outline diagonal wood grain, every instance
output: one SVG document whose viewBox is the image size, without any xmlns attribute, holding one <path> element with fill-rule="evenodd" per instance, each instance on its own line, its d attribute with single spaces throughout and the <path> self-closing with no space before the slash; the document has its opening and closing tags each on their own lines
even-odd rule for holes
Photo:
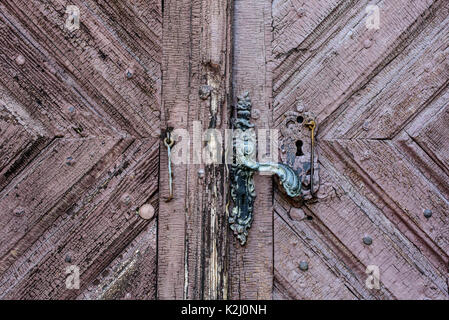
<svg viewBox="0 0 449 320">
<path fill-rule="evenodd" d="M 275 278 L 286 290 L 292 299 L 389 299 L 393 296 L 384 286 L 380 291 L 370 291 L 365 287 L 364 278 L 365 267 L 339 239 L 334 236 L 318 218 L 310 213 L 300 216 L 296 215 L 290 211 L 290 205 L 278 197 L 275 212 L 275 255 Z M 298 264 L 303 261 L 308 262 L 308 270 L 301 270 Z"/>
<path fill-rule="evenodd" d="M 318 139 L 321 167 L 321 184 L 317 202 L 308 204 L 303 208 L 307 215 L 298 220 L 288 214 L 290 206 L 278 191 L 274 200 L 277 215 L 282 219 L 275 219 L 275 229 L 283 230 L 284 237 L 275 236 L 275 296 L 282 299 L 336 297 L 346 299 L 347 279 L 334 281 L 340 293 L 332 297 L 333 288 L 326 288 L 328 281 L 312 281 L 308 274 L 317 274 L 314 278 L 328 279 L 336 276 L 335 272 L 330 276 L 328 270 L 316 265 L 317 257 L 325 255 L 328 269 L 342 263 L 350 269 L 358 288 L 351 287 L 350 292 L 359 299 L 448 299 L 447 241 L 448 183 L 445 130 L 449 126 L 446 114 L 448 73 L 446 53 L 448 47 L 447 28 L 449 8 L 446 2 L 436 1 L 378 3 L 381 11 L 381 28 L 376 31 L 368 31 L 364 25 L 366 1 L 356 1 L 352 7 L 327 2 L 332 9 L 324 19 L 321 15 L 327 8 L 312 9 L 303 5 L 296 11 L 304 12 L 303 21 L 321 21 L 307 31 L 296 36 L 289 31 L 289 12 L 281 10 L 295 1 L 276 1 L 279 31 L 285 30 L 285 35 L 273 40 L 273 48 L 292 40 L 294 46 L 276 56 L 273 85 L 274 113 L 277 123 L 281 122 L 283 114 L 288 110 L 295 110 L 298 104 L 318 114 L 321 124 Z M 381 273 L 381 290 L 368 290 L 364 288 L 365 268 L 371 264 L 378 265 Z M 320 247 L 311 254 L 295 244 L 295 239 L 307 248 L 318 238 L 333 250 Z M 306 272 L 299 270 L 299 262 L 307 259 L 312 267 Z M 320 231 L 313 235 L 305 229 L 314 223 L 319 223 Z M 368 235 L 373 239 L 372 245 L 365 245 L 361 239 Z M 423 212 L 432 209 L 432 217 L 425 218 Z M 288 228 L 296 232 L 285 237 Z"/>
<path fill-rule="evenodd" d="M 267 129 L 271 127 L 272 121 L 271 98 L 271 53 L 268 49 L 271 41 L 271 12 L 270 1 L 251 1 L 235 1 L 234 30 L 234 46 L 233 81 L 234 95 L 239 96 L 248 90 L 251 99 L 253 112 L 259 112 L 259 118 L 251 120 L 258 129 Z M 247 244 L 243 248 L 234 238 L 231 250 L 231 272 L 233 276 L 230 280 L 230 290 L 234 299 L 271 299 L 273 282 L 273 233 L 272 188 L 270 176 L 255 175 L 254 180 L 257 195 L 254 205 L 254 219 L 250 230 Z"/>
<path fill-rule="evenodd" d="M 173 187 L 174 197 L 170 202 L 165 202 L 169 194 L 168 161 L 166 147 L 161 143 L 160 198 L 160 207 L 158 245 L 158 299 L 220 299 L 231 297 L 233 293 L 229 291 L 229 269 L 228 240 L 229 228 L 225 212 L 228 178 L 223 164 L 205 163 L 204 151 L 211 147 L 212 152 L 224 146 L 214 147 L 211 140 L 200 142 L 202 155 L 192 148 L 202 136 L 194 136 L 193 129 L 195 122 L 203 132 L 208 129 L 217 129 L 224 138 L 224 128 L 229 128 L 231 85 L 231 27 L 232 1 L 217 0 L 199 1 L 198 0 L 164 1 L 164 3 L 163 72 L 163 114 L 164 128 L 182 129 L 190 135 L 190 140 L 186 135 L 176 138 L 173 154 L 179 153 L 177 146 L 186 145 L 191 148 L 187 161 L 181 164 L 173 163 Z M 205 87 L 211 92 L 200 99 L 200 90 Z M 192 161 L 198 156 L 198 161 Z"/>
<path fill-rule="evenodd" d="M 45 6 L 38 1 L 15 1 L 2 3 L 2 11 L 5 22 L 22 34 L 22 43 L 41 56 L 35 57 L 22 53 L 26 61 L 37 61 L 33 64 L 25 63 L 22 68 L 35 66 L 35 73 L 31 72 L 25 77 L 18 76 L 18 80 L 9 82 L 8 85 L 22 88 L 24 95 L 34 92 L 34 109 L 50 126 L 58 123 L 65 128 L 60 118 L 70 105 L 80 109 L 80 113 L 84 119 L 78 119 L 78 126 L 72 125 L 79 134 L 92 125 L 89 119 L 97 113 L 101 116 L 101 120 L 111 124 L 113 132 L 126 132 L 138 136 L 148 136 L 159 128 L 159 98 L 158 100 L 160 70 L 143 65 L 143 60 L 136 59 L 136 55 L 125 45 L 126 41 L 122 41 L 89 7 L 79 4 L 81 19 L 81 28 L 71 33 L 64 26 L 64 14 L 66 7 L 54 1 Z M 68 101 L 58 101 L 50 104 L 51 99 L 62 99 L 61 93 L 65 91 L 72 92 L 72 98 L 68 97 Z M 51 86 L 32 89 L 31 87 L 53 79 Z M 65 82 L 69 85 L 69 90 L 60 88 L 57 93 L 51 93 L 52 89 L 62 86 Z M 5 31 L 5 37 L 14 35 L 12 31 Z M 146 46 L 153 47 L 154 43 L 147 39 Z M 16 57 L 11 54 L 7 56 L 11 61 Z M 19 101 L 28 106 L 31 101 Z M 111 135 L 108 131 L 98 134 Z M 45 114 L 39 105 L 47 109 Z M 84 108 L 88 108 L 87 113 L 83 114 Z M 50 74 L 42 77 L 42 72 Z M 128 77 L 128 70 L 133 76 Z M 153 67 L 158 65 L 152 61 Z M 155 54 L 155 60 L 160 59 Z"/>
<path fill-rule="evenodd" d="M 353 1 L 325 0 L 306 2 L 295 0 L 286 1 L 282 0 L 275 0 L 272 4 L 273 27 L 272 36 L 273 34 L 272 50 L 277 59 L 281 58 L 285 58 L 292 53 L 308 49 L 304 42 L 317 33 L 317 29 L 321 29 L 325 28 L 325 24 L 329 24 L 336 21 L 329 16 L 339 17 L 337 13 L 347 6 L 351 5 Z"/>
<path fill-rule="evenodd" d="M 6 186 L 36 155 L 52 141 L 48 136 L 40 124 L 33 121 L 30 116 L 24 110 L 8 93 L 6 89 L 0 86 L 0 133 L 2 137 L 0 144 L 1 155 L 0 156 L 0 190 Z"/>
<path fill-rule="evenodd" d="M 419 33 L 404 50 L 400 52 L 396 58 L 371 79 L 369 83 L 340 107 L 340 111 L 334 118 L 330 119 L 331 126 L 326 129 L 326 137 L 341 138 L 347 139 L 351 138 L 390 139 L 400 132 L 412 119 L 428 108 L 431 103 L 445 93 L 448 84 L 449 72 L 447 55 L 444 49 L 449 41 L 449 5 L 437 11 L 434 16 L 429 17 L 428 22 L 422 25 Z"/>
<path fill-rule="evenodd" d="M 332 165 L 336 159 L 328 160 L 323 154 L 322 161 L 323 169 L 321 173 L 325 178 L 329 173 L 326 187 L 321 190 L 320 200 L 316 204 L 310 205 L 310 209 L 313 213 L 348 249 L 364 266 L 371 265 L 376 265 L 380 268 L 382 284 L 389 290 L 394 297 L 402 299 L 407 297 L 419 299 L 426 298 L 447 298 L 447 288 L 445 270 L 440 270 L 434 266 L 429 258 L 419 250 L 415 246 L 400 230 L 401 226 L 398 222 L 392 223 L 389 220 L 391 213 L 386 207 L 378 207 L 365 197 L 367 193 L 363 189 L 359 191 L 357 184 L 350 183 L 346 176 L 351 172 L 349 168 L 342 172 L 342 165 L 334 169 Z M 368 235 L 373 239 L 373 244 L 368 246 L 363 243 L 362 238 Z M 362 281 L 367 277 L 358 275 Z"/>
<path fill-rule="evenodd" d="M 438 1 L 433 2 L 420 1 L 411 5 L 409 0 L 390 2 L 383 2 L 380 7 L 383 13 L 383 24 L 388 27 L 374 31 L 366 28 L 364 19 L 367 2 L 363 1 L 352 7 L 341 16 L 336 25 L 340 27 L 337 32 L 329 32 L 327 40 L 319 50 L 311 50 L 300 59 L 295 59 L 295 65 L 290 67 L 288 72 L 284 72 L 278 83 L 274 83 L 274 117 L 276 125 L 280 122 L 280 118 L 288 108 L 295 107 L 298 100 L 316 113 L 320 122 L 331 114 L 348 98 L 384 67 L 412 40 L 414 35 L 419 33 L 422 19 L 420 17 L 434 14 L 442 6 L 447 6 L 444 2 Z M 397 20 L 397 16 L 403 19 Z"/>
<path fill-rule="evenodd" d="M 417 126 L 410 128 L 407 132 L 413 140 L 431 156 L 448 176 L 449 176 L 449 153 L 446 151 L 449 150 L 449 139 L 446 138 L 449 136 L 449 107 L 448 98 L 449 94 L 446 93 L 439 102 L 443 107 L 425 123 L 417 127 Z"/>
</svg>

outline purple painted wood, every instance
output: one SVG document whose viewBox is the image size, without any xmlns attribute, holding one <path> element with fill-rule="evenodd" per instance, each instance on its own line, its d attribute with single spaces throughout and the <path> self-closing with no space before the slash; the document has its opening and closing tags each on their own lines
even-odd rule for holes
<svg viewBox="0 0 449 320">
<path fill-rule="evenodd" d="M 449 97 L 449 2 L 442 0 L 404 0 L 379 2 L 376 10 L 371 1 L 316 0 L 235 1 L 183 1 L 191 10 L 178 9 L 176 1 L 165 1 L 164 18 L 160 0 L 107 1 L 77 0 L 71 2 L 80 9 L 80 28 L 71 32 L 65 27 L 67 6 L 57 1 L 48 2 L 16 0 L 0 3 L 0 199 L 0 299 L 143 299 L 166 298 L 384 299 L 448 299 L 449 227 L 448 105 Z M 222 165 L 207 166 L 203 180 L 197 175 L 199 166 L 174 168 L 176 197 L 171 203 L 162 203 L 158 230 L 159 200 L 165 198 L 167 182 L 166 154 L 160 154 L 160 131 L 171 125 L 189 129 L 194 120 L 201 120 L 204 127 L 229 128 L 231 100 L 243 91 L 250 89 L 254 108 L 259 111 L 256 127 L 281 129 L 285 115 L 300 108 L 317 114 L 320 185 L 316 200 L 299 207 L 284 197 L 269 177 L 256 177 L 257 210 L 246 248 L 239 247 L 226 224 L 228 178 Z M 74 267 L 79 269 L 80 288 L 69 288 L 66 282 Z M 367 285 L 367 270 L 378 270 L 379 287 Z M 212 99 L 201 100 L 197 89 L 206 84 L 212 87 Z M 366 22 L 378 8 L 380 27 L 368 28 Z"/>
</svg>

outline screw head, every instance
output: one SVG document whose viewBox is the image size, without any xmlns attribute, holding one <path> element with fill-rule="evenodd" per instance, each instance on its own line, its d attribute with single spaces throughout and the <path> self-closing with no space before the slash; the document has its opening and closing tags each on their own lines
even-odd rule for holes
<svg viewBox="0 0 449 320">
<path fill-rule="evenodd" d="M 19 207 L 17 208 L 13 211 L 13 213 L 14 215 L 20 217 L 24 215 L 25 214 L 25 210 L 23 208 Z"/>
<path fill-rule="evenodd" d="M 251 113 L 251 117 L 254 119 L 258 119 L 260 116 L 260 110 L 257 109 L 253 109 Z"/>
<path fill-rule="evenodd" d="M 133 75 L 133 71 L 131 69 L 127 69 L 126 72 L 126 76 L 128 79 L 132 78 Z"/>
<path fill-rule="evenodd" d="M 432 216 L 432 210 L 428 209 L 425 209 L 423 212 L 425 218 L 426 216 L 427 220 L 429 218 Z"/>
<path fill-rule="evenodd" d="M 200 168 L 198 171 L 198 176 L 200 179 L 204 178 L 205 174 L 205 173 L 204 169 Z"/>
<path fill-rule="evenodd" d="M 131 202 L 131 198 L 129 194 L 125 193 L 126 194 L 123 194 L 121 198 L 121 202 L 126 205 L 129 205 Z"/>
<path fill-rule="evenodd" d="M 365 236 L 363 239 L 363 243 L 366 245 L 371 245 L 373 241 L 371 237 L 369 236 Z"/>
<path fill-rule="evenodd" d="M 301 261 L 299 264 L 299 266 L 300 270 L 305 271 L 307 271 L 309 267 L 307 262 L 305 261 Z"/>
<path fill-rule="evenodd" d="M 65 262 L 70 263 L 71 263 L 72 260 L 70 255 L 67 254 L 65 257 Z"/>
<path fill-rule="evenodd" d="M 300 221 L 306 217 L 305 213 L 304 212 L 301 208 L 298 208 L 292 207 L 289 212 L 290 216 L 293 220 Z"/>
<path fill-rule="evenodd" d="M 19 65 L 23 65 L 25 62 L 25 58 L 20 54 L 16 57 L 15 62 Z"/>
<path fill-rule="evenodd" d="M 370 126 L 370 122 L 369 121 L 365 121 L 362 126 L 362 128 L 364 131 L 368 131 Z"/>
</svg>

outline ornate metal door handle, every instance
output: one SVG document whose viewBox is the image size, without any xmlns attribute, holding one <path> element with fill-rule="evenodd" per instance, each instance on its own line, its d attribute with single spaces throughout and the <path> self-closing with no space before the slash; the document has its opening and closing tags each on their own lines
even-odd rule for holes
<svg viewBox="0 0 449 320">
<path fill-rule="evenodd" d="M 251 109 L 251 101 L 247 92 L 244 95 L 238 98 L 237 108 L 237 114 L 233 122 L 235 131 L 233 145 L 234 156 L 233 163 L 231 167 L 231 195 L 234 204 L 229 218 L 230 228 L 232 229 L 242 245 L 246 244 L 249 229 L 253 219 L 253 208 L 256 195 L 253 177 L 254 172 L 269 172 L 277 176 L 280 184 L 288 196 L 293 198 L 302 199 L 304 195 L 302 188 L 305 175 L 301 175 L 288 165 L 280 163 L 260 163 L 256 161 L 256 136 L 253 129 L 254 125 L 250 123 Z M 305 124 L 311 126 L 312 138 L 312 146 L 314 143 L 314 137 L 316 124 L 314 119 L 308 119 Z M 312 170 L 310 181 L 312 188 L 311 192 L 313 195 L 313 168 Z M 311 163 L 314 164 L 313 147 L 312 152 Z"/>
</svg>

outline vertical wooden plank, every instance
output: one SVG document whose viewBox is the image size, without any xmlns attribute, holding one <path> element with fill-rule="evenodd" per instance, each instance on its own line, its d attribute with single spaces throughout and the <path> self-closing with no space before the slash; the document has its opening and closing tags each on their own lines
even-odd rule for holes
<svg viewBox="0 0 449 320">
<path fill-rule="evenodd" d="M 252 100 L 252 107 L 253 113 L 258 111 L 260 115 L 258 119 L 253 120 L 257 129 L 269 129 L 272 122 L 271 97 L 271 75 L 270 71 L 271 51 L 271 1 L 265 0 L 250 0 L 246 1 L 236 0 L 234 10 L 234 48 L 233 79 L 234 95 L 241 95 L 244 91 L 248 91 Z M 272 184 L 270 176 L 262 176 L 255 174 L 255 183 L 257 195 L 254 211 L 254 220 L 250 230 L 247 244 L 243 248 L 234 238 L 231 248 L 231 270 L 232 278 L 230 282 L 230 298 L 237 299 L 271 299 L 273 287 L 273 222 L 272 199 Z"/>
<path fill-rule="evenodd" d="M 227 179 L 223 164 L 205 164 L 200 154 L 193 149 L 194 143 L 193 127 L 197 125 L 201 129 L 217 129 L 222 131 L 230 126 L 228 122 L 230 88 L 231 26 L 232 0 L 183 0 L 179 1 L 169 0 L 164 2 L 163 59 L 162 63 L 163 81 L 163 95 L 162 122 L 169 128 L 186 130 L 190 135 L 190 145 L 189 163 L 173 165 L 174 198 L 168 202 L 164 202 L 169 193 L 167 149 L 161 142 L 160 199 L 160 208 L 158 238 L 158 299 L 221 299 L 227 297 L 227 223 L 225 213 L 225 199 Z M 186 137 L 182 141 L 178 139 L 173 150 L 176 154 L 176 148 L 185 145 Z M 212 142 L 200 142 L 201 149 L 208 146 L 212 146 Z M 191 162 L 197 156 L 201 160 L 201 164 Z"/>
<path fill-rule="evenodd" d="M 315 203 L 305 204 L 302 214 L 294 214 L 288 205 L 279 210 L 285 201 L 279 192 L 275 197 L 275 297 L 317 299 L 332 298 L 333 292 L 343 298 L 349 292 L 359 299 L 447 299 L 447 214 L 447 180 L 442 165 L 429 148 L 428 140 L 419 138 L 429 120 L 435 117 L 442 119 L 441 111 L 447 100 L 448 71 L 444 51 L 448 42 L 448 1 L 386 1 L 376 3 L 380 13 L 380 29 L 367 29 L 369 1 L 327 1 L 327 6 L 316 6 L 319 1 L 295 6 L 296 0 L 274 1 L 273 46 L 277 62 L 273 76 L 274 122 L 279 125 L 286 111 L 295 110 L 298 104 L 319 116 L 318 148 L 321 186 Z M 379 266 L 380 290 L 369 290 L 365 285 L 367 265 Z M 309 262 L 307 272 L 298 268 L 301 261 Z M 443 129 L 435 127 L 428 131 L 439 135 Z M 437 150 L 447 154 L 447 149 L 442 144 Z M 303 249 L 314 245 L 311 255 Z M 324 245 L 315 246 L 315 238 Z M 319 256 L 323 257 L 320 263 L 314 262 Z M 296 30 L 299 25 L 305 26 L 304 30 Z M 326 264 L 332 273 L 322 268 Z M 336 275 L 340 280 L 329 280 Z M 354 79 L 347 82 L 352 73 Z"/>
</svg>

